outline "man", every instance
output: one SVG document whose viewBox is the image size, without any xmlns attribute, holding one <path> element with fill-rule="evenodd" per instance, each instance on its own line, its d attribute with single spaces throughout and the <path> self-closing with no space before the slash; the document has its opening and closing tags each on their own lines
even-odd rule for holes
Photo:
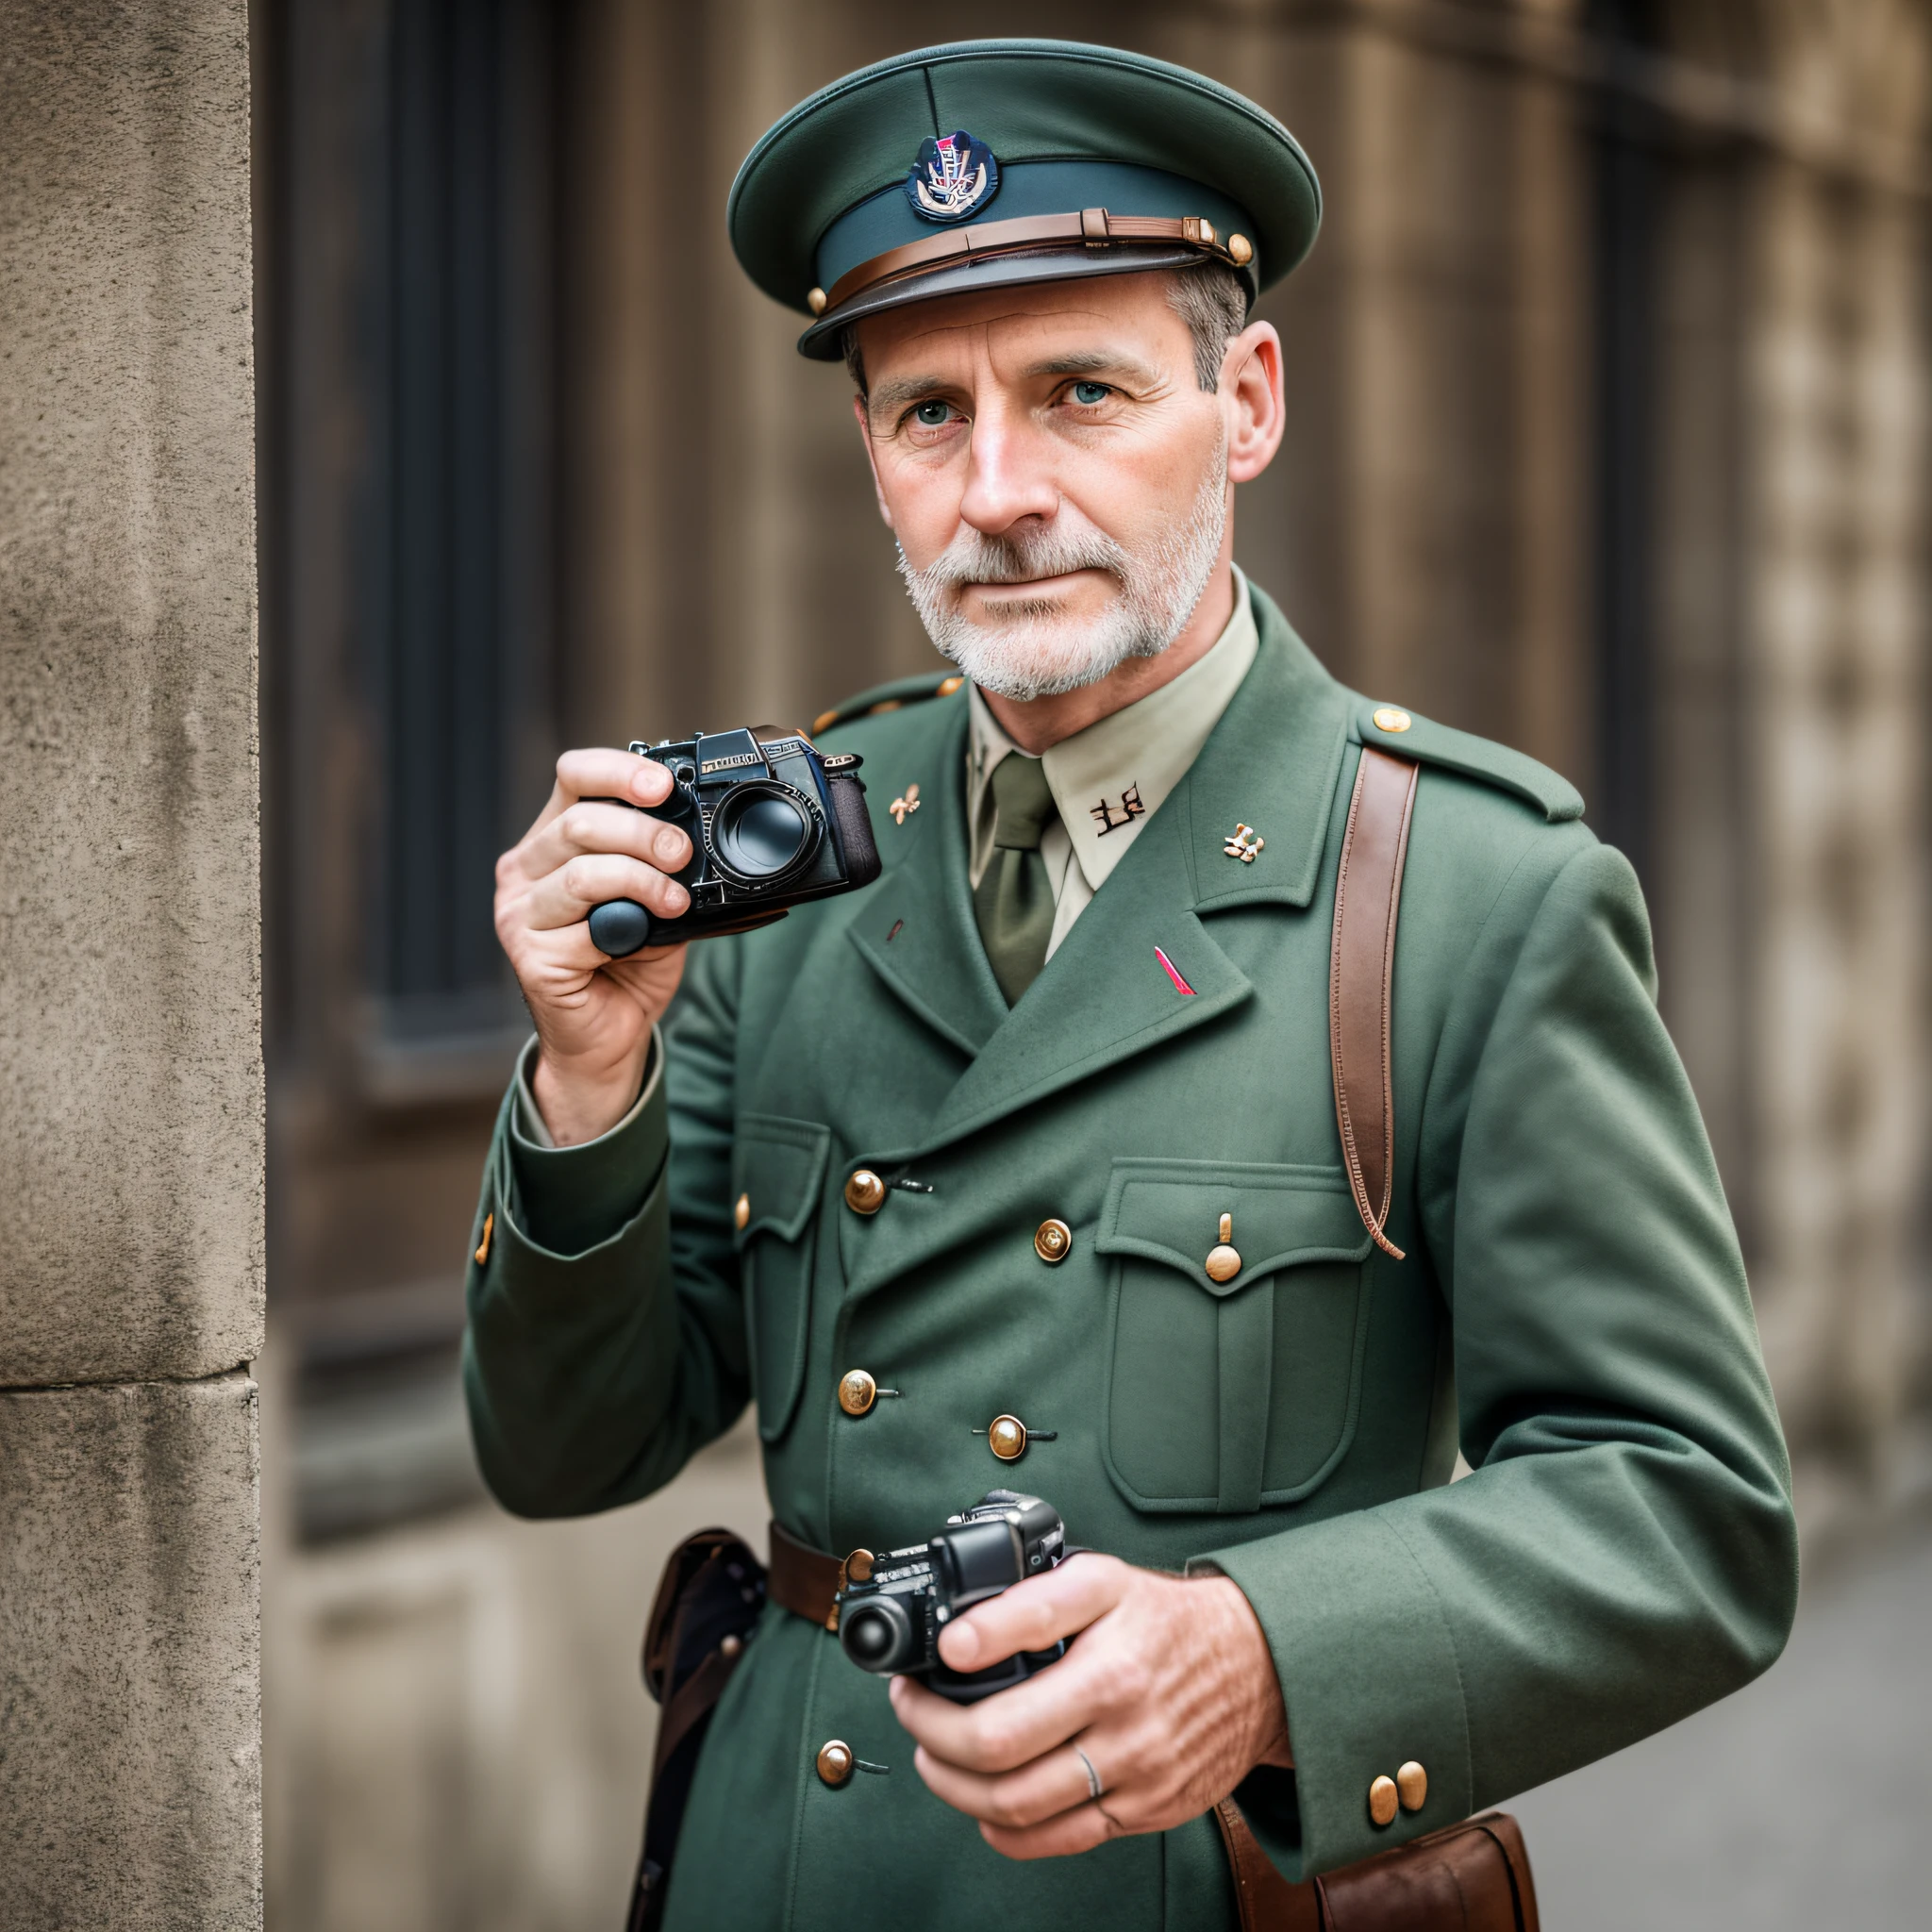
<svg viewBox="0 0 1932 1932">
<path fill-rule="evenodd" d="M 1689 1088 L 1656 1012 L 1647 924 L 1630 869 L 1582 827 L 1576 792 L 1532 760 L 1342 691 L 1232 562 L 1234 492 L 1274 457 L 1283 431 L 1281 345 L 1247 306 L 1310 245 L 1320 208 L 1313 172 L 1284 128 L 1212 81 L 1134 56 L 1051 42 L 976 42 L 899 58 L 824 89 L 763 137 L 732 191 L 733 242 L 755 279 L 813 318 L 800 347 L 849 365 L 858 437 L 920 616 L 962 675 L 870 692 L 818 724 L 824 748 L 862 753 L 886 870 L 876 883 L 754 933 L 612 963 L 589 940 L 587 911 L 613 897 L 676 913 L 685 836 L 652 820 L 669 774 L 625 753 L 570 752 L 539 823 L 499 866 L 498 925 L 537 1026 L 501 1120 L 479 1206 L 466 1373 L 480 1460 L 502 1501 L 533 1516 L 612 1507 L 660 1487 L 755 1396 L 778 1554 L 915 1542 L 995 1483 L 1043 1494 L 1091 1551 L 959 1619 L 941 1643 L 956 1669 L 1076 1639 L 1038 1679 L 967 1708 L 855 1669 L 817 1617 L 770 1606 L 718 1708 L 697 1772 L 668 1897 L 673 1926 L 838 1925 L 891 1913 L 928 1926 L 1233 1925 L 1237 1899 L 1209 1808 L 1228 1794 L 1290 1880 L 1366 1857 L 1626 1743 L 1747 1681 L 1781 1649 L 1796 1593 L 1789 1474 L 1728 1214 Z M 1385 1208 L 1352 1186 L 1330 1070 L 1336 879 L 1365 747 L 1416 763 L 1391 1022 L 1393 1172 Z"/>
</svg>

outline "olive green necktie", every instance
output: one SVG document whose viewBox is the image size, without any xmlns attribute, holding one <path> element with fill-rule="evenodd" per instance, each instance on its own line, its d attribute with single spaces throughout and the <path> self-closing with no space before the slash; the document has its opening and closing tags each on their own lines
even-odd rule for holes
<svg viewBox="0 0 1932 1932">
<path fill-rule="evenodd" d="M 1016 1004 L 1041 969 L 1054 924 L 1056 906 L 1041 847 L 1041 833 L 1056 815 L 1056 805 L 1040 759 L 1009 751 L 993 769 L 991 781 L 996 810 L 993 854 L 974 893 L 975 918 L 994 976 L 1009 1006 Z"/>
</svg>

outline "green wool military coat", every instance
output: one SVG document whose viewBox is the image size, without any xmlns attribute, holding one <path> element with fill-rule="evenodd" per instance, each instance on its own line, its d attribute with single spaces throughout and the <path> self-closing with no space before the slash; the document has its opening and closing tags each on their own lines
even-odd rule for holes
<svg viewBox="0 0 1932 1932">
<path fill-rule="evenodd" d="M 1218 1567 L 1244 1590 L 1267 1635 L 1287 1705 L 1295 1772 L 1257 1772 L 1238 1793 L 1260 1840 L 1291 1878 L 1360 1859 L 1614 1750 L 1742 1685 L 1778 1655 L 1793 1611 L 1797 1569 L 1788 1467 L 1733 1228 L 1690 1089 L 1657 1013 L 1647 917 L 1630 867 L 1583 827 L 1575 791 L 1527 758 L 1424 721 L 1389 738 L 1257 591 L 1258 658 L 1202 753 L 1015 1008 L 1005 1008 L 976 935 L 966 868 L 964 693 L 864 717 L 825 734 L 825 748 L 863 754 L 885 867 L 874 885 L 693 950 L 646 1106 L 599 1143 L 543 1152 L 500 1122 L 477 1211 L 497 1216 L 486 1264 L 472 1268 L 465 1375 L 481 1468 L 506 1507 L 532 1517 L 599 1511 L 657 1491 L 755 1401 L 773 1511 L 789 1531 L 827 1551 L 908 1544 L 997 1484 L 1037 1491 L 1061 1509 L 1071 1540 L 1161 1569 Z M 846 1928 L 863 1920 L 1012 1932 L 1234 1926 L 1235 1898 L 1211 1818 L 1058 1861 L 1009 1863 L 921 1783 L 881 1681 L 851 1666 L 828 1633 L 772 1607 L 720 1705 L 700 1765 L 669 1895 L 670 1926 Z M 1393 985 L 1394 1260 L 1372 1247 L 1344 1178 L 1329 1066 L 1328 976 L 1335 874 L 1359 746 L 1368 740 L 1420 760 Z M 1411 1758 L 1427 1770 L 1427 1803 L 1377 1831 L 1368 1787 Z M 843 1205 L 842 1183 L 858 1165 L 918 1181 L 867 1219 Z M 1058 1436 L 1005 1466 L 975 1432 L 1005 1412 Z M 813 1759 L 833 1737 L 891 1772 L 826 1788 Z M 903 1392 L 855 1419 L 835 1397 L 853 1367 Z M 1225 1212 L 1244 1266 L 1224 1283 L 1203 1271 Z M 1042 1262 L 1033 1234 L 1051 1216 L 1074 1231 L 1064 1261 Z M 1223 854 L 1237 821 L 1266 838 L 1252 865 Z M 924 806 L 897 824 L 879 807 L 916 782 Z M 1475 1473 L 1451 1485 L 1458 1444 Z"/>
</svg>

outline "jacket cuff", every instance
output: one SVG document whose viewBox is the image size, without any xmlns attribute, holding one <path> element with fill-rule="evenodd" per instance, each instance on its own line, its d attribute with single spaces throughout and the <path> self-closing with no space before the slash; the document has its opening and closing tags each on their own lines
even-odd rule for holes
<svg viewBox="0 0 1932 1932">
<path fill-rule="evenodd" d="M 536 1108 L 531 1084 L 539 1043 L 532 1038 L 519 1058 L 505 1136 L 513 1185 L 515 1224 L 527 1241 L 562 1258 L 579 1256 L 609 1240 L 635 1219 L 667 1158 L 669 1136 L 661 1037 L 654 1027 L 641 1091 L 624 1119 L 594 1140 L 563 1149 L 554 1146 Z"/>
<path fill-rule="evenodd" d="M 1286 1707 L 1295 1773 L 1255 1771 L 1235 1794 L 1257 1838 L 1285 1877 L 1296 1882 L 1365 1857 L 1466 1817 L 1474 1806 L 1467 1709 L 1452 1635 L 1434 1588 L 1386 1511 L 1352 1514 L 1208 1554 L 1189 1564 L 1190 1574 L 1219 1571 L 1247 1596 L 1270 1647 Z M 1428 1786 L 1423 1806 L 1378 1828 L 1370 1814 L 1370 1786 L 1411 1761 L 1424 1767 Z"/>
</svg>

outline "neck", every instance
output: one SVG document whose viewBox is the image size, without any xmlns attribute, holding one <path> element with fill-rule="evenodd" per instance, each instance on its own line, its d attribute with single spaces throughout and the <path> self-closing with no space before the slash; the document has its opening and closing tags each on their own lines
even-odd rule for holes
<svg viewBox="0 0 1932 1932">
<path fill-rule="evenodd" d="M 1173 643 L 1155 657 L 1130 658 L 1104 677 L 1072 691 L 1019 701 L 981 689 L 981 695 L 996 722 L 1016 745 L 1034 757 L 1163 687 L 1205 657 L 1219 640 L 1234 614 L 1235 592 L 1231 558 L 1232 518 L 1228 534 L 1209 582 L 1188 624 Z"/>
</svg>

